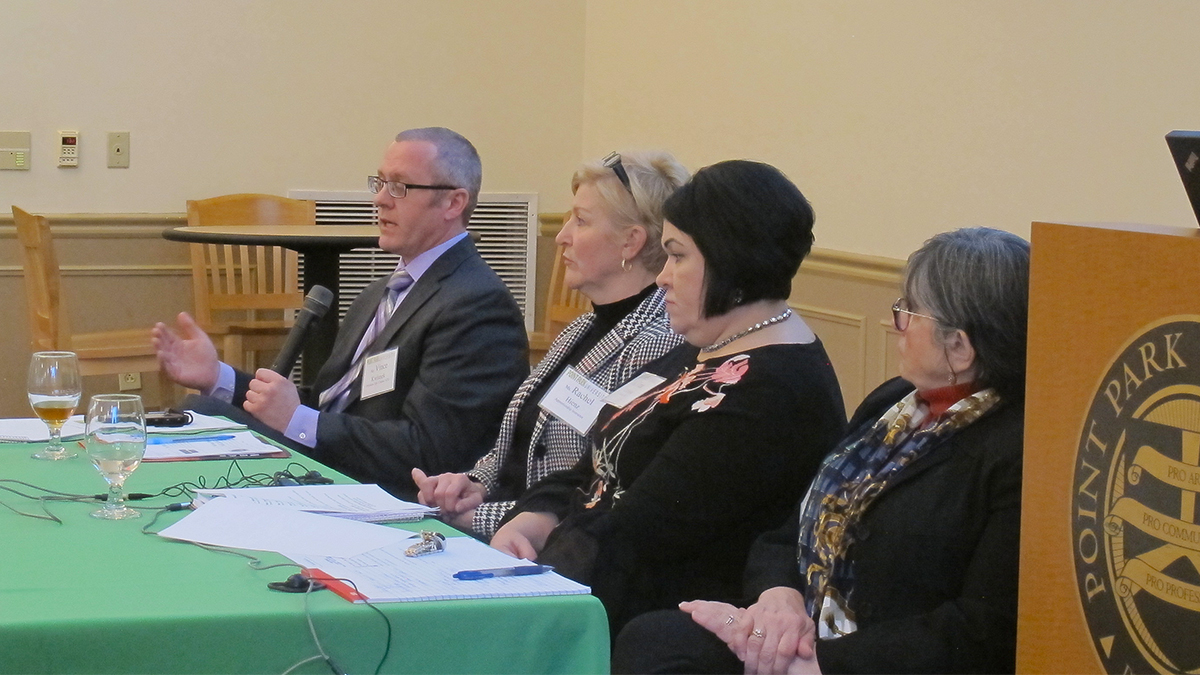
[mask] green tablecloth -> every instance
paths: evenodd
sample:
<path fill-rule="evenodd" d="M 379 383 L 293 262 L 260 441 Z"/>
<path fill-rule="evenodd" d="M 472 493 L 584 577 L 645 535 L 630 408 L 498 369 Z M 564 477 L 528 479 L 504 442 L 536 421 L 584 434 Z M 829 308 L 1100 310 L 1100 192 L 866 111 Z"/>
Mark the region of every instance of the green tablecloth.
<path fill-rule="evenodd" d="M 304 658 L 317 654 L 304 614 L 304 597 L 267 590 L 266 583 L 286 579 L 295 569 L 252 570 L 245 559 L 141 533 L 152 512 L 141 519 L 110 522 L 88 517 L 95 504 L 48 502 L 50 509 L 64 524 L 24 517 L 0 507 L 0 673 L 280 673 Z M 381 604 L 394 631 L 383 673 L 607 673 L 609 641 L 604 610 L 594 596 L 575 596 Z M 380 616 L 364 605 L 353 605 L 326 591 L 308 597 L 318 637 L 334 661 L 349 673 L 372 673 L 384 650 L 385 625 Z M 33 445 L 1 444 L 0 476 L 68 492 L 101 493 L 106 486 L 87 459 L 43 463 L 29 458 Z M 128 491 L 153 493 L 171 484 L 204 476 L 210 485 L 231 466 L 227 461 L 143 464 L 127 482 Z M 246 472 L 279 470 L 292 460 L 260 459 L 239 461 Z M 41 512 L 38 503 L 0 491 L 2 502 L 26 512 Z M 158 530 L 180 519 L 187 512 L 165 513 L 154 527 Z M 296 673 L 328 673 L 322 662 L 299 667 Z M 337 474 L 304 457 L 293 458 L 332 477 Z M 454 532 L 438 522 L 405 525 Z M 181 499 L 156 498 L 135 505 L 164 505 Z M 281 555 L 260 554 L 265 562 L 283 562 Z"/>

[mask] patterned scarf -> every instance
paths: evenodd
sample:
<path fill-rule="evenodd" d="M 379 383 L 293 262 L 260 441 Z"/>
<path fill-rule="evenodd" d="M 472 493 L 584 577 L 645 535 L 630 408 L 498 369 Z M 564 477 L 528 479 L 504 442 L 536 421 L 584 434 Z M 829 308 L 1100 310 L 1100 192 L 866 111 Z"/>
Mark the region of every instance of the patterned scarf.
<path fill-rule="evenodd" d="M 925 411 L 918 408 L 917 392 L 910 393 L 860 434 L 851 437 L 825 459 L 801 506 L 798 560 L 800 574 L 806 580 L 805 601 L 810 616 L 817 617 L 827 594 L 846 610 L 843 598 L 848 598 L 854 584 L 850 566 L 843 564 L 847 550 L 853 542 L 856 527 L 874 500 L 903 469 L 939 443 L 992 410 L 1001 402 L 994 389 L 985 389 L 962 399 L 953 405 L 933 424 L 925 426 Z"/>

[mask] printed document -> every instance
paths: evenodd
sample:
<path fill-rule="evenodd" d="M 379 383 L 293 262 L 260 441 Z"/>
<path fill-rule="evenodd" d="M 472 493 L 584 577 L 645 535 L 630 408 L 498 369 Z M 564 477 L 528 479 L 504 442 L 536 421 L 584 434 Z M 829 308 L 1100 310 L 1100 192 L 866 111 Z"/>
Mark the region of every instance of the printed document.
<path fill-rule="evenodd" d="M 418 534 L 406 541 L 354 556 L 317 556 L 284 552 L 285 556 L 309 570 L 311 576 L 326 583 L 334 591 L 353 602 L 399 602 L 552 595 L 583 594 L 590 592 L 588 587 L 553 572 L 524 576 L 512 576 L 466 581 L 453 578 L 455 572 L 534 564 L 516 559 L 473 538 L 465 536 L 447 538 L 445 551 L 414 557 L 405 556 L 405 550 L 420 539 Z M 353 585 L 336 580 L 349 579 Z"/>
<path fill-rule="evenodd" d="M 213 489 L 198 489 L 193 504 L 197 506 L 217 497 L 246 500 L 259 504 L 371 522 L 401 522 L 418 520 L 438 513 L 436 508 L 397 499 L 375 484 L 335 484 L 323 485 Z"/>
<path fill-rule="evenodd" d="M 382 547 L 403 542 L 413 534 L 404 530 L 373 524 L 323 516 L 290 509 L 262 505 L 239 499 L 213 499 L 199 507 L 181 520 L 159 532 L 162 537 L 224 547 L 318 556 L 354 556 Z"/>

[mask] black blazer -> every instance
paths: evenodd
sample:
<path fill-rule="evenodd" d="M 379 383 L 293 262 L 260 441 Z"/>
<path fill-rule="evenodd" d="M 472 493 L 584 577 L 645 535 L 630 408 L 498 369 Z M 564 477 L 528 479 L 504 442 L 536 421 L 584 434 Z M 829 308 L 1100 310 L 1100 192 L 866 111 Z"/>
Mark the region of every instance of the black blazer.
<path fill-rule="evenodd" d="M 528 373 L 527 340 L 522 315 L 506 286 L 481 257 L 468 236 L 443 253 L 416 282 L 364 357 L 398 347 L 395 390 L 363 400 L 359 398 L 361 380 L 351 386 L 351 402 L 343 413 L 320 413 L 315 447 L 306 454 L 360 481 L 377 483 L 402 498 L 415 499 L 416 489 L 409 472 L 415 466 L 431 474 L 466 471 L 493 446 L 507 402 Z M 316 407 L 316 397 L 344 375 L 385 291 L 387 278 L 382 278 L 369 285 L 353 302 L 341 325 L 330 356 L 317 375 L 308 404 Z M 234 403 L 240 406 L 248 378 L 239 377 Z"/>
<path fill-rule="evenodd" d="M 853 566 L 855 586 L 847 603 L 856 615 L 857 633 L 817 643 L 817 655 L 823 673 L 936 672 L 1014 672 L 1015 659 L 1023 421 L 1022 402 L 1006 403 L 953 436 L 905 469 L 867 511 L 847 555 Z M 804 589 L 796 561 L 799 506 L 784 527 L 761 536 L 752 548 L 745 578 L 747 594 L 754 598 L 765 589 L 783 585 Z M 873 422 L 914 387 L 897 378 L 882 385 L 864 400 L 850 423 L 851 430 Z"/>

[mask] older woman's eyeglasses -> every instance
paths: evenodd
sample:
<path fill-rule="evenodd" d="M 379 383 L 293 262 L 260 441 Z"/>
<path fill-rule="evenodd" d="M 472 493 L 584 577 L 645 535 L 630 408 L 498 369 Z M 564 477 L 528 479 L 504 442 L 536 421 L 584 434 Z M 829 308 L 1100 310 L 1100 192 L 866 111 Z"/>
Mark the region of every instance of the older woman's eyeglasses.
<path fill-rule="evenodd" d="M 940 320 L 932 316 L 912 311 L 908 309 L 908 303 L 906 299 L 902 297 L 897 299 L 891 309 L 893 317 L 893 324 L 897 331 L 904 332 L 907 328 L 910 322 L 910 317 L 917 316 L 925 318 L 938 323 L 942 323 Z"/>
<path fill-rule="evenodd" d="M 628 174 L 623 166 L 620 154 L 614 151 L 604 158 L 602 161 L 603 166 L 612 169 L 620 181 L 632 196 L 633 192 Z"/>
<path fill-rule="evenodd" d="M 378 194 L 386 184 L 389 195 L 397 199 L 401 199 L 405 198 L 409 190 L 415 189 L 428 190 L 451 190 L 458 189 L 454 186 L 446 185 L 432 185 L 410 184 L 398 181 L 387 181 L 378 176 L 368 176 L 367 181 L 368 189 L 374 194 Z"/>

